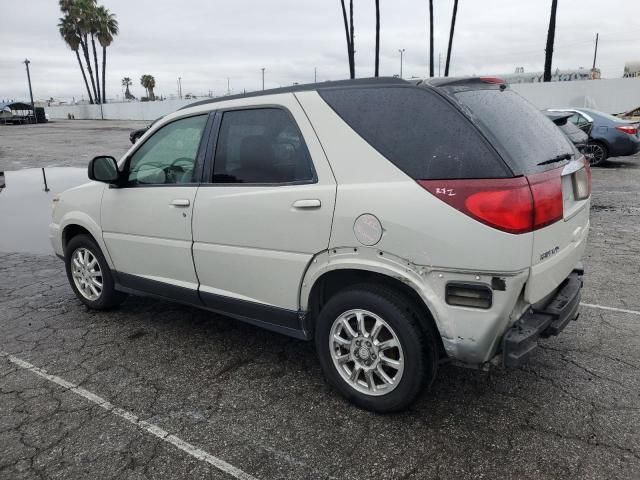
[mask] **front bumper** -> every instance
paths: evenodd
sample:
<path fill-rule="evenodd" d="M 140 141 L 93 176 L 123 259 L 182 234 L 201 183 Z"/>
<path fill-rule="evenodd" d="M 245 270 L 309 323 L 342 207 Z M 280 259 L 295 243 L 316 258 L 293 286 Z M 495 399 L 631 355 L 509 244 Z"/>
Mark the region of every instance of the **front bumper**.
<path fill-rule="evenodd" d="M 502 340 L 502 355 L 504 367 L 512 368 L 519 367 L 527 361 L 537 346 L 539 337 L 548 337 L 552 335 L 558 335 L 568 324 L 572 320 L 577 319 L 583 283 L 584 268 L 579 264 L 559 287 L 553 296 L 541 306 L 534 306 L 530 309 L 508 329 Z"/>

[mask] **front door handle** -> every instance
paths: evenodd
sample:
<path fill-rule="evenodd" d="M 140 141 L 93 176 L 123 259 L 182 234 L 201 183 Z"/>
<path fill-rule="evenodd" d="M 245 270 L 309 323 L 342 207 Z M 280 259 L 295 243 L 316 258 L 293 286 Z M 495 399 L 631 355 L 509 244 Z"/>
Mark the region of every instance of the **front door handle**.
<path fill-rule="evenodd" d="M 171 207 L 172 206 L 179 207 L 187 207 L 190 205 L 190 201 L 187 199 L 175 199 L 170 202 Z"/>
<path fill-rule="evenodd" d="M 298 209 L 316 209 L 321 207 L 321 201 L 318 199 L 302 199 L 295 201 L 292 205 L 292 207 Z"/>

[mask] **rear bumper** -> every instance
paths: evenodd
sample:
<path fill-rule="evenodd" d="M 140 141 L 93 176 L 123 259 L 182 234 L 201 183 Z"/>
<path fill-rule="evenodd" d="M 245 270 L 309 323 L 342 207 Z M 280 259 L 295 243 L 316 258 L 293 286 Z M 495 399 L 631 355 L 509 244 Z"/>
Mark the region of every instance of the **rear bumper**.
<path fill-rule="evenodd" d="M 504 367 L 512 368 L 519 367 L 527 361 L 537 346 L 539 338 L 559 334 L 571 320 L 577 319 L 583 283 L 583 266 L 579 263 L 572 272 L 560 286 L 550 300 L 545 301 L 543 306 L 534 306 L 530 309 L 507 330 L 502 340 L 502 355 Z"/>

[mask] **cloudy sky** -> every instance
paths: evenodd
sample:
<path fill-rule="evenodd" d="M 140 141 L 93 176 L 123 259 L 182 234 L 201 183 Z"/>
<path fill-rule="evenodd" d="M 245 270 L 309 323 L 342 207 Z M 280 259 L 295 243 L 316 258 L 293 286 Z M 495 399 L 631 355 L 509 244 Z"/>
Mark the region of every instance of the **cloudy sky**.
<path fill-rule="evenodd" d="M 178 76 L 182 77 L 183 93 L 203 94 L 211 90 L 216 96 L 227 92 L 227 78 L 234 93 L 261 88 L 261 67 L 266 67 L 266 88 L 313 81 L 315 67 L 319 81 L 345 78 L 348 73 L 340 0 L 185 0 L 181 2 L 150 0 L 98 0 L 117 15 L 121 31 L 107 55 L 107 97 L 122 96 L 121 78 L 128 75 L 135 81 L 131 92 L 138 97 L 144 93 L 139 81 L 141 74 L 152 74 L 156 80 L 156 95 L 176 95 Z M 542 71 L 550 0 L 460 0 L 451 67 L 451 75 L 512 73 L 519 65 L 527 71 Z M 29 97 L 23 59 L 30 58 L 34 95 L 37 99 L 81 97 L 85 91 L 76 58 L 59 36 L 56 25 L 60 16 L 57 0 L 0 0 L 0 98 L 20 99 Z M 621 77 L 625 61 L 640 60 L 640 0 L 559 0 L 554 67 L 564 68 L 591 67 L 595 33 L 600 33 L 598 64 L 605 77 Z M 393 75 L 399 72 L 400 61 L 398 49 L 405 48 L 404 77 L 428 75 L 428 0 L 381 0 L 381 75 Z M 354 0 L 356 44 L 356 73 L 359 77 L 372 76 L 375 38 L 374 0 Z M 453 0 L 435 0 L 435 30 L 436 73 L 438 52 L 442 52 L 443 70 Z"/>

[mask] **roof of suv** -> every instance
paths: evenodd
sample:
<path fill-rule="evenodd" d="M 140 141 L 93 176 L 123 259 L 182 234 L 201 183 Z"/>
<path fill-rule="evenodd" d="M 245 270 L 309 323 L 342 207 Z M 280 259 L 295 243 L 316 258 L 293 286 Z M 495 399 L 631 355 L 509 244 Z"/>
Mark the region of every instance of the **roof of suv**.
<path fill-rule="evenodd" d="M 416 84 L 396 77 L 378 77 L 376 78 L 367 78 L 348 80 L 330 81 L 318 83 L 305 84 L 266 90 L 262 90 L 198 101 L 184 106 L 180 110 L 202 105 L 213 103 L 224 102 L 230 100 L 271 95 L 304 91 L 315 91 L 332 88 L 341 87 L 379 86 L 388 85 L 404 85 L 408 86 Z"/>

